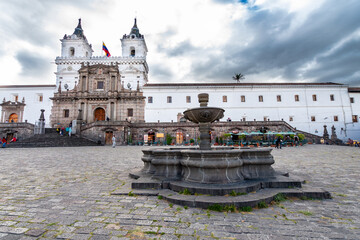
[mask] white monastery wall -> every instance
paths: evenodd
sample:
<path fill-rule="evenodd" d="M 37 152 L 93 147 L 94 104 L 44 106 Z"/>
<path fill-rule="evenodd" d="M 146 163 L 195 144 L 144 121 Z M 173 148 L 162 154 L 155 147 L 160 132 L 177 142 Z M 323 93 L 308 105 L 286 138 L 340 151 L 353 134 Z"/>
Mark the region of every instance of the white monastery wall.
<path fill-rule="evenodd" d="M 225 109 L 224 117 L 221 121 L 225 121 L 229 118 L 234 121 L 251 121 L 255 120 L 262 121 L 265 119 L 274 120 L 283 120 L 287 122 L 298 129 L 319 135 L 323 134 L 324 125 L 326 125 L 330 135 L 333 124 L 339 138 L 344 139 L 351 137 L 360 138 L 360 132 L 351 131 L 351 129 L 359 129 L 359 123 L 353 123 L 352 118 L 354 114 L 348 95 L 348 87 L 344 85 L 334 85 L 334 84 L 314 86 L 305 84 L 301 85 L 282 85 L 272 84 L 264 85 L 258 84 L 254 85 L 222 86 L 209 84 L 200 86 L 193 85 L 179 84 L 171 86 L 171 84 L 149 84 L 144 86 L 144 96 L 146 96 L 145 119 L 146 122 L 166 122 L 177 121 L 177 115 L 188 108 L 199 107 L 197 96 L 200 93 L 209 93 L 209 106 L 213 106 L 220 107 Z M 191 97 L 191 103 L 186 103 L 187 96 Z M 295 102 L 295 95 L 299 95 L 299 100 Z M 259 96 L 262 96 L 264 102 L 259 102 Z M 245 101 L 241 102 L 241 96 L 245 96 Z M 152 103 L 149 103 L 149 97 L 152 97 Z M 171 103 L 168 103 L 168 97 L 171 97 Z M 281 101 L 278 101 L 278 96 L 281 96 Z"/>
<path fill-rule="evenodd" d="M 41 113 L 40 109 L 45 109 L 44 115 L 45 117 L 46 127 L 49 127 L 51 110 L 51 106 L 52 104 L 50 99 L 53 95 L 56 85 L 19 85 L 17 86 L 0 86 L 0 97 L 2 102 L 5 97 L 5 101 L 10 101 L 14 102 L 17 97 L 18 102 L 22 102 L 23 97 L 26 105 L 24 109 L 24 115 L 23 120 L 33 124 L 38 121 Z M 42 102 L 41 100 L 40 96 L 42 96 Z"/>

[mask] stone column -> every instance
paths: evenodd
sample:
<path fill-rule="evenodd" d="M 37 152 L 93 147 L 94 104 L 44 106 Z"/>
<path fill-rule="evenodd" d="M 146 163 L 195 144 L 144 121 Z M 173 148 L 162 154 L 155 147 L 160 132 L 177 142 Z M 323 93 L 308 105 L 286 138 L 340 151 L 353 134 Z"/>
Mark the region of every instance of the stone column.
<path fill-rule="evenodd" d="M 210 130 L 210 123 L 199 123 L 200 137 L 200 149 L 203 150 L 211 150 L 211 146 L 210 139 L 211 141 Z"/>

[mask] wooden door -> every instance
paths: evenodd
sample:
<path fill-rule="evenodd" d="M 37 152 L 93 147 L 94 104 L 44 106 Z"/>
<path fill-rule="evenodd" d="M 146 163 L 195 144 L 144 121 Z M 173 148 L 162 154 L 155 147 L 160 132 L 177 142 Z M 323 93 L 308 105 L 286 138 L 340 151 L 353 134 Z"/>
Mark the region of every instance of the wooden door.
<path fill-rule="evenodd" d="M 94 121 L 104 121 L 105 119 L 105 110 L 102 108 L 97 108 L 96 110 L 95 108 L 94 115 Z"/>
<path fill-rule="evenodd" d="M 13 122 L 18 122 L 18 115 L 16 113 L 12 113 L 9 117 L 9 121 L 10 123 Z"/>
<path fill-rule="evenodd" d="M 105 144 L 107 145 L 112 144 L 112 142 L 113 132 L 107 131 L 105 135 Z"/>

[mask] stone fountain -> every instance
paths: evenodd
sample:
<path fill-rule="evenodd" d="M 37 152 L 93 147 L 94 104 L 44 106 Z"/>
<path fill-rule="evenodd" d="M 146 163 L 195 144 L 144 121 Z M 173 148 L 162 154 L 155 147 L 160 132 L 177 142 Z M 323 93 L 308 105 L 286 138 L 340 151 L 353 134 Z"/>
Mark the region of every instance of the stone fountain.
<path fill-rule="evenodd" d="M 200 132 L 200 148 L 185 148 L 181 147 L 171 148 L 153 148 L 144 150 L 142 159 L 144 166 L 140 171 L 128 174 L 134 179 L 131 186 L 135 194 L 142 194 L 159 195 L 171 202 L 188 206 L 205 208 L 215 204 L 243 206 L 255 206 L 261 201 L 269 202 L 273 200 L 274 196 L 279 193 L 290 196 L 318 198 L 330 198 L 330 194 L 323 190 L 306 187 L 302 188 L 302 180 L 289 177 L 288 173 L 276 172 L 271 165 L 275 162 L 270 148 L 245 148 L 221 147 L 211 148 L 210 126 L 212 122 L 220 120 L 224 115 L 224 109 L 213 107 L 208 107 L 208 94 L 198 94 L 200 107 L 186 110 L 183 116 L 190 121 L 198 124 Z M 237 195 L 229 198 L 228 194 Z M 186 191 L 187 195 L 181 194 Z"/>

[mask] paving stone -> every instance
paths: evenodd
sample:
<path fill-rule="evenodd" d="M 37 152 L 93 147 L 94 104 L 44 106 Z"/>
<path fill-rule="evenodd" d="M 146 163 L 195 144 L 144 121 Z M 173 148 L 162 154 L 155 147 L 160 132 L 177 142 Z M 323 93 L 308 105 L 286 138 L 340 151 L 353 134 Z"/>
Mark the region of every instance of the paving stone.
<path fill-rule="evenodd" d="M 86 239 L 91 237 L 101 239 L 129 239 L 122 237 L 133 231 L 161 232 L 163 228 L 167 233 L 161 236 L 150 234 L 144 234 L 150 237 L 173 239 L 178 236 L 182 239 L 211 239 L 211 233 L 221 238 L 250 239 L 357 239 L 360 234 L 360 191 L 358 183 L 360 179 L 359 149 L 341 146 L 309 145 L 305 147 L 276 149 L 272 150 L 275 160 L 274 169 L 289 172 L 290 176 L 296 175 L 306 180 L 306 185 L 325 189 L 332 193 L 333 199 L 320 201 L 314 200 L 305 201 L 299 200 L 281 202 L 266 209 L 256 209 L 249 213 L 222 213 L 193 208 L 185 209 L 175 204 L 170 208 L 169 203 L 154 196 L 138 196 L 110 195 L 115 189 L 130 193 L 128 173 L 135 168 L 142 167 L 141 156 L 143 147 L 117 147 L 111 151 L 106 147 L 94 147 L 60 148 L 65 154 L 58 154 L 59 148 L 13 149 L 2 151 L 0 175 L 0 186 L 9 186 L 8 190 L 0 191 L 0 239 L 30 239 L 37 238 L 25 234 L 38 229 L 49 230 L 43 234 L 45 239 L 53 239 L 57 236 L 71 239 Z M 61 227 L 70 231 L 58 235 Z M 102 234 L 90 235 L 95 231 Z M 11 158 L 16 153 L 17 159 Z"/>
<path fill-rule="evenodd" d="M 24 234 L 32 237 L 38 237 L 42 235 L 46 232 L 46 230 L 40 229 L 32 229 L 28 231 Z"/>

